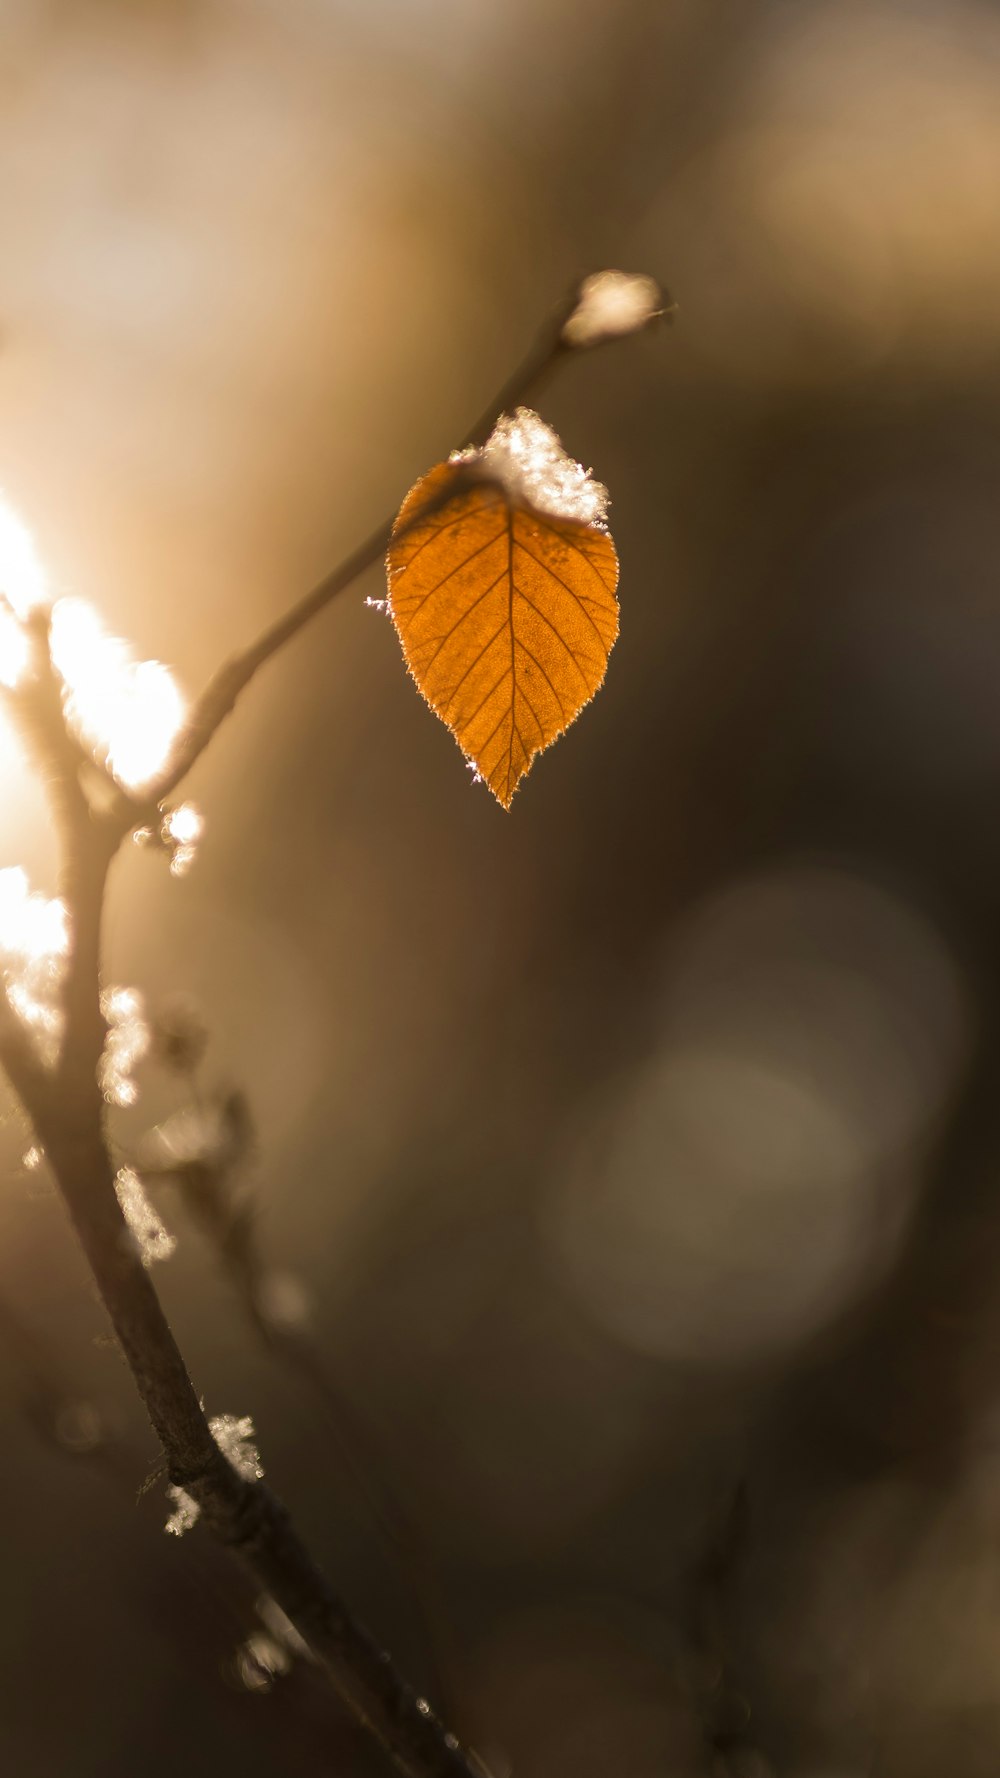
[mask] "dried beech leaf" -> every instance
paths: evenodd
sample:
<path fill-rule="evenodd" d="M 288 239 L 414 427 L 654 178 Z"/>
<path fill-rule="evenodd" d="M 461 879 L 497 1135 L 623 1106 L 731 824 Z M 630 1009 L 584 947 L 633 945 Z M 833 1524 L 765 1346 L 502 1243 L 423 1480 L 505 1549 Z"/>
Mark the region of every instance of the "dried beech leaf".
<path fill-rule="evenodd" d="M 388 555 L 389 607 L 410 672 L 425 699 L 450 729 L 465 755 L 505 809 L 536 755 L 562 734 L 601 685 L 618 628 L 617 555 L 609 534 L 598 524 L 539 509 L 525 497 L 523 483 L 492 473 L 487 449 L 436 467 L 411 490 L 399 513 Z M 597 487 L 571 464 L 590 493 Z M 535 416 L 528 416 L 549 439 L 555 439 Z"/>

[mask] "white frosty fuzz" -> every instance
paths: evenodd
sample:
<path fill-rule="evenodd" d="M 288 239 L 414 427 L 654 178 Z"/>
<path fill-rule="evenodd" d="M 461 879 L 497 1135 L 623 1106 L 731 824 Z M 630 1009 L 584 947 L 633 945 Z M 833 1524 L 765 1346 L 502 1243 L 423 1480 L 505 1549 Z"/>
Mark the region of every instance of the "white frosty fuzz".
<path fill-rule="evenodd" d="M 138 1250 L 144 1266 L 170 1258 L 176 1247 L 176 1242 L 147 1196 L 142 1180 L 132 1169 L 125 1167 L 119 1170 L 115 1182 L 116 1193 L 128 1228 Z"/>
<path fill-rule="evenodd" d="M 586 348 L 640 331 L 664 311 L 664 297 L 654 279 L 645 274 L 634 274 L 613 270 L 606 270 L 587 277 L 581 285 L 577 305 L 564 326 L 562 336 L 564 343 L 572 348 Z"/>
<path fill-rule="evenodd" d="M 519 407 L 513 415 L 502 415 L 484 446 L 452 454 L 451 463 L 470 465 L 502 487 L 512 504 L 528 506 L 553 517 L 593 525 L 604 525 L 609 501 L 608 490 L 566 453 L 556 433 L 531 409 Z"/>
<path fill-rule="evenodd" d="M 254 1424 L 250 1416 L 239 1417 L 226 1414 L 210 1418 L 209 1429 L 220 1450 L 232 1467 L 245 1481 L 256 1481 L 262 1479 L 264 1472 L 255 1440 Z M 181 1536 L 195 1525 L 200 1515 L 200 1506 L 185 1490 L 170 1484 L 166 1490 L 174 1508 L 165 1525 L 165 1530 L 169 1535 Z"/>
<path fill-rule="evenodd" d="M 35 1037 L 44 1062 L 55 1062 L 63 1024 L 59 996 L 69 945 L 69 931 L 64 903 L 31 892 L 25 872 L 17 866 L 0 870 L 0 980 L 11 1008 Z"/>
<path fill-rule="evenodd" d="M 138 1088 L 133 1078 L 133 1071 L 150 1049 L 151 1035 L 144 1013 L 142 997 L 136 990 L 122 987 L 114 987 L 101 992 L 100 1007 L 108 1028 L 99 1068 L 99 1082 L 105 1101 L 124 1107 L 134 1104 L 138 1097 Z"/>

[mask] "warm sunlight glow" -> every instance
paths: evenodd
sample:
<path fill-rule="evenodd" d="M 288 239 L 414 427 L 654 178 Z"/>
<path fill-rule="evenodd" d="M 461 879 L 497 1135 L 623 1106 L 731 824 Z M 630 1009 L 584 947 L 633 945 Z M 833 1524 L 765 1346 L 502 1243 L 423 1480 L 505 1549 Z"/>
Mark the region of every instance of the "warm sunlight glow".
<path fill-rule="evenodd" d="M 138 1097 L 138 1088 L 133 1076 L 135 1068 L 149 1050 L 151 1038 L 141 995 L 134 989 L 123 987 L 112 987 L 102 992 L 100 1006 L 108 1028 L 99 1070 L 99 1083 L 106 1102 L 121 1106 L 133 1105 Z"/>
<path fill-rule="evenodd" d="M 47 602 L 48 594 L 46 578 L 29 531 L 6 501 L 0 495 L 0 591 L 19 618 L 26 618 L 30 611 Z"/>
<path fill-rule="evenodd" d="M 150 783 L 164 764 L 184 718 L 184 700 L 168 668 L 155 661 L 134 662 L 125 642 L 106 634 L 94 609 L 78 599 L 63 599 L 53 609 L 51 656 L 68 689 L 67 712 L 85 742 L 104 758 L 116 778 L 128 788 L 138 790 Z"/>
<path fill-rule="evenodd" d="M 12 611 L 0 604 L 0 685 L 11 689 L 18 683 L 26 667 L 29 653 L 29 644 L 27 635 Z"/>
<path fill-rule="evenodd" d="M 0 870 L 0 969 L 9 1004 L 25 1025 L 35 1034 L 45 1060 L 54 1060 L 61 1034 L 62 1018 L 58 997 L 70 937 L 63 903 L 30 892 L 25 871 L 15 867 Z"/>
<path fill-rule="evenodd" d="M 185 802 L 170 810 L 164 821 L 161 832 L 164 843 L 171 849 L 170 870 L 174 876 L 185 875 L 196 857 L 198 845 L 204 830 L 204 819 L 196 804 Z"/>
<path fill-rule="evenodd" d="M 47 596 L 46 580 L 29 531 L 0 494 L 0 685 L 11 688 L 17 684 L 27 664 L 30 644 L 21 623 L 33 608 L 45 603 Z"/>
<path fill-rule="evenodd" d="M 63 903 L 30 892 L 25 872 L 19 866 L 0 870 L 0 959 L 31 968 L 65 955 L 68 948 L 68 928 Z"/>

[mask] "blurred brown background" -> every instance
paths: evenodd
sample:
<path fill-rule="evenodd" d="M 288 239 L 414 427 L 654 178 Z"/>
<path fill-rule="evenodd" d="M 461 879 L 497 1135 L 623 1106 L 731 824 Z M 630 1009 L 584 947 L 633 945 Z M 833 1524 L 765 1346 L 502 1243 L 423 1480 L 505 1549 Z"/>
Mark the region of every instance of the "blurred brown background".
<path fill-rule="evenodd" d="M 1000 1766 L 1000 822 L 1000 508 L 1000 11 L 984 0 L 150 0 L 2 0 L 0 26 L 0 483 L 32 528 L 54 579 L 197 690 L 215 664 L 342 556 L 463 433 L 574 277 L 605 264 L 653 272 L 679 300 L 677 324 L 570 364 L 539 405 L 568 446 L 611 487 L 623 627 L 604 691 L 501 814 L 407 680 L 373 573 L 267 671 L 191 785 L 208 823 L 199 861 L 183 882 L 138 852 L 118 870 L 109 935 L 111 975 L 159 1003 L 178 989 L 196 996 L 213 1030 L 206 1079 L 245 1089 L 259 1129 L 252 1188 L 268 1259 L 309 1294 L 313 1332 L 383 1454 L 376 1461 L 410 1508 L 461 1658 L 444 1659 L 461 1727 L 515 1778 L 992 1778 Z M 381 1769 L 300 1665 L 270 1685 L 233 1658 L 253 1616 L 204 1538 L 165 1539 L 162 1486 L 134 1500 L 156 1451 L 45 1178 L 19 1165 L 27 1137 L 12 1107 L 0 1131 L 7 1183 L 0 1197 L 0 1765 L 22 1778 L 368 1773 Z M 200 1234 L 164 1193 L 179 1252 L 156 1276 L 210 1412 L 253 1413 L 267 1472 L 349 1598 L 434 1696 L 436 1661 L 396 1553 L 386 1548 L 317 1406 L 262 1355 Z M 53 860 L 41 799 L 4 730 L 1 858 L 51 887 Z M 127 1148 L 178 1092 L 150 1068 L 143 1100 L 118 1123 Z M 50 1389 L 86 1407 L 38 1425 Z M 114 1436 L 88 1454 L 93 1411 Z"/>

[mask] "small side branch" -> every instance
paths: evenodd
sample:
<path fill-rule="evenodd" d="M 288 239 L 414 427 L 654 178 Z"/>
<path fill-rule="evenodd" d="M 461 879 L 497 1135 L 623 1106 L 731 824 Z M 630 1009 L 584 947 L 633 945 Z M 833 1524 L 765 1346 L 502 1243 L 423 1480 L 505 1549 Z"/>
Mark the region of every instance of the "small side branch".
<path fill-rule="evenodd" d="M 256 673 L 338 596 L 385 556 L 393 533 L 394 515 L 390 515 L 328 575 L 271 625 L 248 648 L 222 665 L 195 703 L 172 756 L 153 787 L 141 799 L 119 792 L 112 818 L 125 833 L 156 818 L 158 807 L 178 786 L 199 759 Z M 577 301 L 576 292 L 560 306 L 527 355 L 461 441 L 460 449 L 483 442 L 498 414 L 506 411 L 535 395 L 571 350 L 564 337 L 564 327 Z M 429 516 L 425 507 L 418 518 Z"/>

